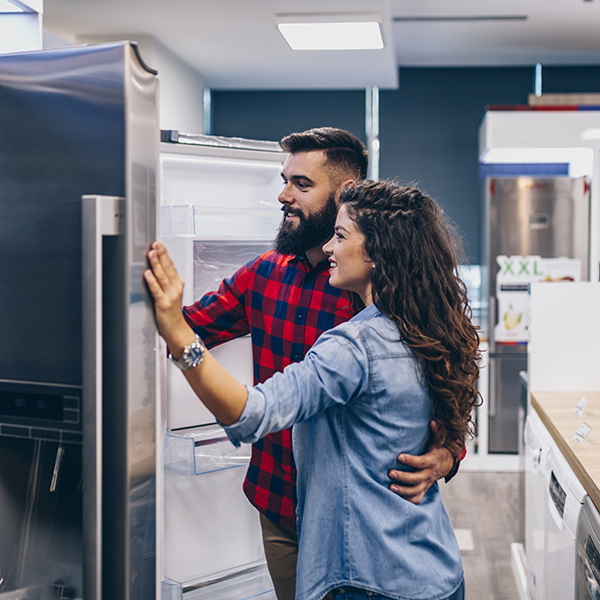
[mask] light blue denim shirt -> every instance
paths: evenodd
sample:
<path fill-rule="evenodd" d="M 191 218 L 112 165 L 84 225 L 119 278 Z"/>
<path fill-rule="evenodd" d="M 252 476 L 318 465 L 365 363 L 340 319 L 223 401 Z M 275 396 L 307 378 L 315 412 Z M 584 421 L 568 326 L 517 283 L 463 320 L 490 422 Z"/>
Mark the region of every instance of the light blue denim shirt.
<path fill-rule="evenodd" d="M 293 449 L 297 470 L 299 554 L 297 577 L 296 600 L 319 600 L 336 587 L 353 586 L 394 598 L 418 600 L 447 598 L 461 584 L 463 573 L 459 549 L 437 485 L 431 486 L 420 505 L 414 505 L 389 490 L 388 470 L 403 467 L 395 460 L 399 453 L 422 454 L 426 448 L 432 411 L 432 402 L 413 353 L 400 342 L 397 326 L 372 304 L 347 322 L 323 334 L 301 362 L 293 364 L 264 383 L 250 389 L 246 406 L 239 421 L 225 429 L 232 443 L 253 442 L 270 432 L 293 426 Z"/>

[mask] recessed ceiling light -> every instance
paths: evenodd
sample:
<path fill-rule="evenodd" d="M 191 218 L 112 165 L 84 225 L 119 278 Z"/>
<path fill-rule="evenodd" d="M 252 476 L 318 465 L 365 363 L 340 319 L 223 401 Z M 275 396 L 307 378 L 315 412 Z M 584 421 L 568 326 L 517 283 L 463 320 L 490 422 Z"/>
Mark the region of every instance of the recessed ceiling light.
<path fill-rule="evenodd" d="M 384 46 L 379 23 L 375 21 L 355 22 L 296 22 L 278 23 L 278 28 L 292 49 L 297 50 L 359 50 L 382 49 Z"/>

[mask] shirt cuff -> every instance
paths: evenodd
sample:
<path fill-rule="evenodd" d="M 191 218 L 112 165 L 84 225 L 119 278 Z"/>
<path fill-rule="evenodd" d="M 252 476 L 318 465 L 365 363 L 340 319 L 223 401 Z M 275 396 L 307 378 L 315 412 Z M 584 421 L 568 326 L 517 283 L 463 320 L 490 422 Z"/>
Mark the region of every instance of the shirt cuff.
<path fill-rule="evenodd" d="M 219 423 L 223 428 L 230 441 L 238 448 L 242 442 L 248 443 L 252 443 L 258 440 L 255 435 L 264 417 L 266 404 L 264 395 L 254 388 L 248 388 L 248 395 L 245 407 L 238 421 L 232 425 L 226 426 Z"/>

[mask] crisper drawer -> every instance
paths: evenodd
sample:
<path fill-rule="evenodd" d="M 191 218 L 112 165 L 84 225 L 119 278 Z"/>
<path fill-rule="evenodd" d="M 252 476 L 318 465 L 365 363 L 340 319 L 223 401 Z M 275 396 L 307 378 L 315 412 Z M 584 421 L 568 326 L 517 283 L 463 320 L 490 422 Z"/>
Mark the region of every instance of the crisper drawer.
<path fill-rule="evenodd" d="M 162 600 L 277 600 L 267 568 L 266 563 L 262 561 L 256 564 L 246 565 L 241 571 L 217 573 L 210 578 L 201 581 L 179 582 L 168 580 L 163 582 L 163 589 Z"/>
<path fill-rule="evenodd" d="M 219 426 L 206 426 L 185 432 L 168 432 L 165 440 L 164 497 L 165 544 L 164 571 L 166 576 L 178 582 L 203 582 L 213 580 L 217 573 L 243 571 L 249 566 L 265 562 L 258 513 L 243 494 L 242 485 L 250 455 L 250 445 L 234 448 Z"/>

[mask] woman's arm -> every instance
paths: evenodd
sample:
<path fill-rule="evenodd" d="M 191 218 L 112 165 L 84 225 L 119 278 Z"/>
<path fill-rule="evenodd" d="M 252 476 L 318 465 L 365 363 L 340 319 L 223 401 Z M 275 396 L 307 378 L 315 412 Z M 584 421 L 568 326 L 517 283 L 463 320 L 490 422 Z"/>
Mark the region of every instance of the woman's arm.
<path fill-rule="evenodd" d="M 185 346 L 195 341 L 195 334 L 183 317 L 182 308 L 182 298 L 184 283 L 179 276 L 175 267 L 162 242 L 158 241 L 152 244 L 148 257 L 151 269 L 145 271 L 144 276 L 154 300 L 154 305 L 158 331 L 165 340 L 174 359 L 179 359 Z M 246 387 L 225 370 L 207 350 L 204 359 L 197 367 L 182 371 L 194 391 L 221 424 L 230 425 L 238 421 L 245 406 L 248 393 Z"/>

